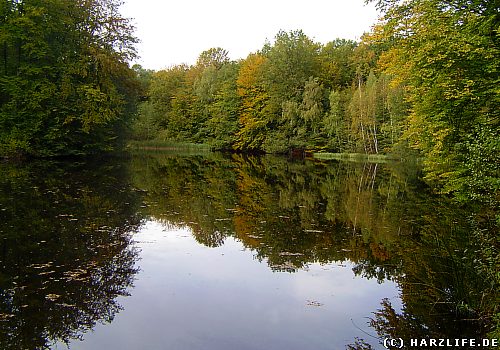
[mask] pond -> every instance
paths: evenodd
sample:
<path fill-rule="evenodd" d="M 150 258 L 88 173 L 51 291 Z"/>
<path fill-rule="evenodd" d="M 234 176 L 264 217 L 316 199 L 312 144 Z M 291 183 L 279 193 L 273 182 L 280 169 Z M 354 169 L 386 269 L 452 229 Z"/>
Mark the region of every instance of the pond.
<path fill-rule="evenodd" d="M 285 349 L 383 349 L 384 337 L 419 338 L 446 338 L 483 337 L 485 330 L 473 313 L 488 286 L 469 257 L 477 248 L 469 237 L 468 211 L 434 194 L 420 181 L 418 166 L 405 163 L 359 163 L 219 154 L 180 154 L 148 152 L 127 157 L 76 162 L 36 161 L 20 164 L 0 163 L 0 349 Z"/>

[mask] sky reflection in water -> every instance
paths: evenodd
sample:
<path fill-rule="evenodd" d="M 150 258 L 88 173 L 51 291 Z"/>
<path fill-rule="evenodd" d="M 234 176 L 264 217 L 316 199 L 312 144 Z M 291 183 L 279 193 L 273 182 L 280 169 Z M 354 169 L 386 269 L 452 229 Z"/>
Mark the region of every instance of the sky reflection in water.
<path fill-rule="evenodd" d="M 73 341 L 70 345 L 71 349 L 275 349 L 343 349 L 357 337 L 363 338 L 379 349 L 376 339 L 371 339 L 364 332 L 373 334 L 367 323 L 369 317 L 378 309 L 383 298 L 389 298 L 397 310 L 401 307 L 396 284 L 388 281 L 379 284 L 375 278 L 370 280 L 354 275 L 350 262 L 335 262 L 327 264 L 314 263 L 294 273 L 286 272 L 273 272 L 265 261 L 259 262 L 253 253 L 232 237 L 227 238 L 221 247 L 210 248 L 196 242 L 188 228 L 178 228 L 155 221 L 147 221 L 135 236 L 136 245 L 141 249 L 139 265 L 141 270 L 138 275 L 130 296 L 119 300 L 124 309 L 111 324 L 96 326 L 92 333 L 85 334 L 83 342 Z M 56 348 L 62 349 L 67 347 L 59 344 Z"/>
<path fill-rule="evenodd" d="M 457 206 L 444 197 L 435 195 L 418 179 L 418 170 L 405 163 L 365 164 L 219 154 L 182 156 L 161 153 L 90 163 L 56 162 L 0 163 L 0 256 L 0 348 L 7 350 L 57 348 L 90 349 L 344 349 L 360 338 L 381 349 L 376 339 L 369 336 L 412 338 L 482 338 L 488 329 L 478 316 L 485 299 L 493 304 L 497 291 L 492 289 L 486 271 L 477 268 L 475 255 L 482 247 L 473 239 L 469 208 Z"/>

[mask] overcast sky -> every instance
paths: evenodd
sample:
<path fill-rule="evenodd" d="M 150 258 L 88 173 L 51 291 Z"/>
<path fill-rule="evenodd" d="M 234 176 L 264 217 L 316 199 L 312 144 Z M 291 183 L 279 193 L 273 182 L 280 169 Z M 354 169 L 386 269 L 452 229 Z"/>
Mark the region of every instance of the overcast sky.
<path fill-rule="evenodd" d="M 121 12 L 125 16 L 131 18 L 136 27 L 136 34 L 141 41 L 137 48 L 141 57 L 138 61 L 144 68 L 159 69 L 182 63 L 194 64 L 199 54 L 203 51 L 213 47 L 221 47 L 227 50 L 231 59 L 244 58 L 250 53 L 261 49 L 267 39 L 271 42 L 279 30 L 288 30 L 302 29 L 306 35 L 318 42 L 326 43 L 336 38 L 357 39 L 375 23 L 378 16 L 373 4 L 364 5 L 364 0 L 258 0 L 248 1 L 226 0 L 126 0 Z"/>

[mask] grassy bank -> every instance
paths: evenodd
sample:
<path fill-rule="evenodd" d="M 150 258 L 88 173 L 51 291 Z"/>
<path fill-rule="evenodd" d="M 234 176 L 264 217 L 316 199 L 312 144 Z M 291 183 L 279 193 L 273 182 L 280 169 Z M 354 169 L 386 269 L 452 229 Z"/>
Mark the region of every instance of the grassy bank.
<path fill-rule="evenodd" d="M 402 160 L 398 157 L 393 155 L 375 154 L 351 153 L 313 153 L 313 157 L 317 159 L 326 160 L 339 160 L 357 162 L 385 163 L 391 161 Z"/>
<path fill-rule="evenodd" d="M 152 140 L 151 140 L 145 141 L 130 141 L 127 145 L 127 150 L 143 150 L 166 151 L 172 151 L 195 152 L 210 152 L 212 148 L 208 145 L 204 144 L 199 144 L 183 142 Z"/>

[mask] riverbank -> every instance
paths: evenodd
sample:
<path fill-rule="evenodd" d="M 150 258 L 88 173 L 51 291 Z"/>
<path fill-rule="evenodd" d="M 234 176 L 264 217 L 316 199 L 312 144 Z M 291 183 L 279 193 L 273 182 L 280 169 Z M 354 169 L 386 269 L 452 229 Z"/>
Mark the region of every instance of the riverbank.
<path fill-rule="evenodd" d="M 144 141 L 128 141 L 126 148 L 128 150 L 143 150 L 166 151 L 187 151 L 206 152 L 210 152 L 212 149 L 212 147 L 206 144 L 200 144 L 185 142 L 166 141 L 154 140 L 148 140 Z"/>

